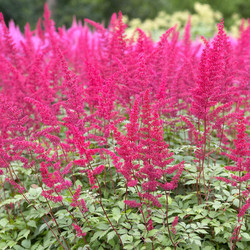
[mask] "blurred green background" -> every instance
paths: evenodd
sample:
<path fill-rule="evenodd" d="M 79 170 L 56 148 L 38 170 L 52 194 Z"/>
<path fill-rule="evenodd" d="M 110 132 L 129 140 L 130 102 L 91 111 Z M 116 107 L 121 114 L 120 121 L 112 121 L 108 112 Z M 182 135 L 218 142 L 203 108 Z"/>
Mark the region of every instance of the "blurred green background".
<path fill-rule="evenodd" d="M 88 18 L 100 22 L 104 21 L 107 24 L 113 12 L 117 12 L 120 10 L 131 19 L 136 18 L 140 18 L 142 21 L 148 19 L 154 19 L 161 10 L 169 14 L 179 11 L 188 10 L 190 13 L 194 13 L 194 6 L 195 0 L 0 0 L 0 12 L 3 12 L 6 23 L 7 23 L 12 19 L 19 25 L 22 30 L 27 21 L 30 23 L 32 28 L 34 28 L 38 18 L 42 16 L 44 3 L 48 1 L 52 14 L 52 16 L 58 26 L 66 25 L 67 27 L 71 26 L 73 14 L 78 20 Z M 241 17 L 247 18 L 249 16 L 250 6 L 250 1 L 244 0 L 201 0 L 197 2 L 209 4 L 213 10 L 221 12 L 225 20 L 226 27 L 232 25 L 231 20 L 232 14 L 237 13 Z"/>

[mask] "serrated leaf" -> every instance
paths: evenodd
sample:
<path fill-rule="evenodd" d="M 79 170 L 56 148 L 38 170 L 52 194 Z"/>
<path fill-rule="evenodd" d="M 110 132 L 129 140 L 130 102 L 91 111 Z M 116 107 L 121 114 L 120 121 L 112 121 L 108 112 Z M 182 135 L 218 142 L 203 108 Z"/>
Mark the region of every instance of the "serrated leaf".
<path fill-rule="evenodd" d="M 99 231 L 95 233 L 91 238 L 90 242 L 92 242 L 96 240 L 96 239 L 100 237 L 100 235 L 104 232 L 101 231 Z"/>
<path fill-rule="evenodd" d="M 239 207 L 239 199 L 235 199 L 233 202 L 233 204 L 237 207 Z"/>
<path fill-rule="evenodd" d="M 47 224 L 45 223 L 41 225 L 39 229 L 39 232 L 42 232 L 47 226 Z"/>
<path fill-rule="evenodd" d="M 4 218 L 0 220 L 0 226 L 4 227 L 3 228 L 10 222 L 5 218 Z"/>
<path fill-rule="evenodd" d="M 215 235 L 219 234 L 221 230 L 222 232 L 223 228 L 221 227 L 215 227 L 214 229 L 215 231 Z"/>
<path fill-rule="evenodd" d="M 18 237 L 18 239 L 25 238 L 27 239 L 28 236 L 30 232 L 31 231 L 27 229 L 23 229 L 23 230 L 19 232 Z"/>
<path fill-rule="evenodd" d="M 196 182 L 196 180 L 190 180 L 186 182 L 185 181 L 185 185 L 195 184 Z"/>
<path fill-rule="evenodd" d="M 36 227 L 36 222 L 33 220 L 30 221 L 26 224 L 29 225 L 31 227 L 37 228 Z"/>
<path fill-rule="evenodd" d="M 222 205 L 221 202 L 220 202 L 216 200 L 215 201 L 213 204 L 213 209 L 214 207 L 215 211 L 219 209 Z"/>
<path fill-rule="evenodd" d="M 133 242 L 133 237 L 127 234 L 123 235 L 121 237 L 122 242 L 125 243 L 129 243 Z"/>
<path fill-rule="evenodd" d="M 12 240 L 8 242 L 7 245 L 8 246 L 11 248 L 16 245 L 17 245 L 17 242 L 16 242 Z"/>
<path fill-rule="evenodd" d="M 137 228 L 141 230 L 145 230 L 145 225 L 141 224 L 137 224 L 137 226 L 136 224 Z"/>
<path fill-rule="evenodd" d="M 112 231 L 108 233 L 107 237 L 107 241 L 110 241 L 112 239 L 114 239 L 112 238 L 116 235 L 115 231 Z"/>
<path fill-rule="evenodd" d="M 205 230 L 203 229 L 199 229 L 195 231 L 198 233 L 205 234 L 207 234 L 209 233 Z"/>
<path fill-rule="evenodd" d="M 15 203 L 23 199 L 23 196 L 21 195 L 15 195 L 14 198 L 9 199 L 5 200 L 4 201 L 0 203 L 0 207 L 5 206 L 3 205 L 8 205 L 12 203 Z"/>
<path fill-rule="evenodd" d="M 152 240 L 149 238 L 147 238 L 143 241 L 147 243 L 152 243 Z"/>
<path fill-rule="evenodd" d="M 36 199 L 40 196 L 42 192 L 42 188 L 40 187 L 36 188 L 30 188 L 28 194 L 29 199 L 33 200 L 31 199 Z"/>
<path fill-rule="evenodd" d="M 112 209 L 113 218 L 117 221 L 115 222 L 118 222 L 121 216 L 121 212 L 119 208 L 117 207 L 116 207 Z"/>
<path fill-rule="evenodd" d="M 161 218 L 156 217 L 152 217 L 152 220 L 155 222 L 162 224 L 163 223 L 163 219 Z"/>
<path fill-rule="evenodd" d="M 246 233 L 242 232 L 244 233 L 241 233 L 241 235 L 245 240 L 250 241 L 250 234 Z"/>
<path fill-rule="evenodd" d="M 99 223 L 99 225 L 98 223 L 96 227 L 101 230 L 107 230 L 109 228 L 109 224 Z"/>
<path fill-rule="evenodd" d="M 202 215 L 196 215 L 193 220 L 198 220 L 204 218 L 204 216 Z"/>
<path fill-rule="evenodd" d="M 118 230 L 119 235 L 120 234 L 126 234 L 128 232 L 127 229 L 121 228 Z"/>
<path fill-rule="evenodd" d="M 209 212 L 209 216 L 212 218 L 215 218 L 218 214 L 218 213 L 214 211 L 210 211 L 212 212 Z"/>
<path fill-rule="evenodd" d="M 134 246 L 130 245 L 126 245 L 125 247 L 124 245 L 124 249 L 130 250 L 134 249 Z"/>
<path fill-rule="evenodd" d="M 151 231 L 146 235 L 149 237 L 155 236 L 159 231 L 160 230 L 154 229 L 153 230 L 149 230 Z"/>

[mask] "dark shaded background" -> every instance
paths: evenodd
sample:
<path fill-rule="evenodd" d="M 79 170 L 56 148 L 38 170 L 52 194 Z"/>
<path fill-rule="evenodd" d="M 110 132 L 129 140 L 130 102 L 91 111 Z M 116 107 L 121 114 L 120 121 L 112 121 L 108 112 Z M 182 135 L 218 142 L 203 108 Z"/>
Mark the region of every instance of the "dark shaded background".
<path fill-rule="evenodd" d="M 100 22 L 104 21 L 107 24 L 112 14 L 121 10 L 123 14 L 127 15 L 130 18 L 151 19 L 155 17 L 159 11 L 164 11 L 170 13 L 181 10 L 188 10 L 192 13 L 194 4 L 198 0 L 0 0 L 0 12 L 3 12 L 6 23 L 8 23 L 11 18 L 21 27 L 22 31 L 24 26 L 28 21 L 33 29 L 38 19 L 38 18 L 42 16 L 45 2 L 49 2 L 48 3 L 52 12 L 52 16 L 58 26 L 66 25 L 68 27 L 72 24 L 72 16 L 76 16 L 77 20 L 87 18 Z M 244 0 L 200 0 L 199 3 L 208 3 L 213 9 L 222 12 L 226 26 L 231 25 L 230 21 L 232 14 L 236 13 L 241 17 L 248 18 L 250 10 L 250 1 Z"/>

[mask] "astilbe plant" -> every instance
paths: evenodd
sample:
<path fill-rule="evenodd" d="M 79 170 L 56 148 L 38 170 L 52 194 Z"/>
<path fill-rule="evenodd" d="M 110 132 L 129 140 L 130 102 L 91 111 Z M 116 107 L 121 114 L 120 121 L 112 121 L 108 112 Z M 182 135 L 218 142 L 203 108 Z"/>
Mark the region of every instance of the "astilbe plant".
<path fill-rule="evenodd" d="M 163 34 L 159 41 L 155 42 L 138 28 L 131 39 L 126 36 L 126 29 L 121 12 L 113 15 L 108 27 L 86 19 L 84 24 L 74 21 L 71 28 L 57 28 L 46 5 L 43 17 L 33 31 L 27 23 L 23 35 L 13 22 L 7 27 L 1 14 L 0 19 L 0 155 L 1 215 L 0 248 L 34 243 L 33 249 L 39 246 L 44 249 L 48 247 L 41 238 L 46 238 L 59 249 L 69 249 L 83 245 L 87 248 L 107 248 L 119 246 L 123 248 L 138 248 L 192 247 L 199 237 L 198 247 L 206 247 L 207 241 L 215 247 L 225 247 L 214 234 L 214 226 L 219 220 L 211 219 L 211 211 L 220 214 L 220 210 L 213 211 L 214 197 L 219 197 L 210 173 L 214 166 L 221 175 L 218 179 L 232 185 L 232 189 L 237 191 L 240 204 L 237 211 L 238 221 L 231 239 L 231 249 L 239 245 L 242 233 L 246 231 L 243 225 L 246 221 L 249 205 L 249 155 L 246 131 L 249 115 L 249 25 L 242 25 L 240 38 L 234 39 L 225 34 L 223 20 L 218 26 L 218 32 L 212 40 L 194 41 L 190 39 L 191 20 L 189 18 L 182 38 L 176 26 L 172 27 Z M 210 218 L 211 222 L 204 222 L 201 217 L 194 217 L 188 208 L 192 209 L 194 213 L 200 209 Z M 236 164 L 223 169 L 217 162 L 222 162 L 232 160 Z M 189 201 L 192 188 L 196 188 L 197 200 Z M 28 235 L 22 236 L 22 228 L 29 230 Z M 35 222 L 36 236 L 30 230 Z M 228 171 L 233 173 L 229 179 L 225 177 Z M 199 232 L 202 223 L 208 224 Z M 194 229 L 188 234 L 189 226 L 198 230 Z M 188 167 L 195 169 L 192 175 Z M 237 137 L 233 142 L 236 127 Z M 231 151 L 221 156 L 220 151 L 227 152 Z M 192 184 L 185 182 L 187 177 Z M 228 210 L 222 212 L 228 215 Z"/>
<path fill-rule="evenodd" d="M 248 182 L 250 178 L 250 153 L 249 146 L 250 148 L 249 138 L 246 132 L 246 128 L 247 122 L 242 116 L 237 125 L 236 124 L 237 137 L 234 141 L 234 149 L 230 149 L 231 153 L 222 153 L 226 156 L 232 161 L 236 163 L 232 166 L 225 166 L 225 169 L 231 172 L 231 178 L 217 177 L 217 179 L 223 181 L 232 186 L 232 188 L 238 190 L 239 207 L 238 210 L 238 220 L 231 238 L 231 249 L 236 249 L 236 244 L 240 239 L 240 233 L 242 225 L 244 221 L 244 216 L 247 210 L 250 206 L 250 187 Z"/>
<path fill-rule="evenodd" d="M 224 31 L 223 20 L 218 25 L 218 33 L 211 43 L 203 38 L 205 45 L 202 52 L 199 67 L 199 72 L 197 78 L 197 86 L 192 91 L 193 102 L 191 104 L 190 114 L 195 116 L 194 123 L 190 122 L 186 117 L 182 117 L 182 119 L 186 124 L 189 130 L 189 134 L 190 138 L 196 146 L 195 154 L 198 173 L 196 187 L 197 185 L 197 195 L 198 203 L 202 203 L 201 190 L 201 180 L 203 183 L 205 200 L 208 200 L 208 194 L 206 188 L 204 172 L 206 157 L 214 152 L 208 146 L 213 142 L 211 141 L 213 130 L 217 131 L 220 140 L 224 139 L 224 132 L 223 127 L 225 123 L 225 113 L 231 110 L 233 102 L 231 102 L 228 96 L 232 96 L 235 92 L 233 87 L 233 80 L 230 74 L 230 69 L 233 70 L 232 65 L 228 57 L 228 48 L 230 44 Z"/>
<path fill-rule="evenodd" d="M 168 201 L 169 191 L 176 188 L 184 166 L 184 161 L 176 165 L 170 165 L 173 160 L 173 153 L 169 152 L 168 147 L 164 140 L 162 123 L 156 111 L 152 110 L 150 103 L 150 93 L 148 89 L 143 95 L 142 108 L 140 112 L 139 97 L 135 100 L 134 106 L 130 114 L 130 122 L 126 125 L 127 129 L 127 135 L 122 135 L 115 129 L 114 135 L 118 145 L 116 149 L 118 155 L 124 162 L 117 170 L 126 178 L 126 189 L 125 204 L 131 207 L 138 207 L 142 214 L 145 226 L 148 231 L 153 229 L 153 226 L 151 218 L 151 207 L 156 207 L 161 208 L 162 206 L 158 199 L 162 194 L 155 194 L 159 190 L 164 190 L 166 197 L 166 216 L 167 226 L 169 230 L 168 218 Z M 128 188 L 133 187 L 137 193 L 137 200 L 128 200 L 129 195 Z M 143 206 L 147 206 L 147 217 L 144 213 Z M 171 178 L 169 176 L 175 172 L 176 172 Z M 172 242 L 172 239 L 169 231 L 169 235 Z"/>

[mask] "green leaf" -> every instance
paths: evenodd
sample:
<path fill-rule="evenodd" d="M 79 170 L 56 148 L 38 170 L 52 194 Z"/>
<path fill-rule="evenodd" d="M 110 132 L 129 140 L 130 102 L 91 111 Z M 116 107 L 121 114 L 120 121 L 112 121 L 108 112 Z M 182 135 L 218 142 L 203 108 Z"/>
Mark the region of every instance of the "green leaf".
<path fill-rule="evenodd" d="M 96 240 L 96 239 L 100 237 L 100 235 L 104 232 L 100 231 L 97 231 L 91 238 L 90 242 L 92 242 Z"/>
<path fill-rule="evenodd" d="M 119 235 L 120 234 L 126 234 L 128 232 L 127 229 L 121 228 L 118 230 Z"/>
<path fill-rule="evenodd" d="M 134 242 L 134 246 L 136 247 L 137 246 L 141 243 L 141 240 L 137 240 L 139 241 Z"/>
<path fill-rule="evenodd" d="M 0 225 L 4 228 L 9 222 L 6 218 L 4 218 L 0 220 Z"/>
<path fill-rule="evenodd" d="M 17 242 L 16 242 L 12 240 L 8 242 L 7 245 L 8 246 L 11 248 L 16 245 L 17 245 Z"/>
<path fill-rule="evenodd" d="M 41 232 L 47 227 L 48 227 L 46 223 L 45 223 L 41 225 L 39 229 L 39 232 Z"/>
<path fill-rule="evenodd" d="M 23 240 L 21 244 L 23 244 L 21 245 L 27 249 L 29 249 L 31 245 L 31 244 L 30 240 L 24 239 L 26 240 Z"/>
<path fill-rule="evenodd" d="M 123 235 L 121 237 L 122 242 L 125 243 L 129 243 L 133 242 L 133 237 L 127 234 Z"/>
<path fill-rule="evenodd" d="M 19 232 L 18 236 L 17 240 L 18 238 L 18 240 L 22 238 L 26 238 L 26 240 L 30 232 L 30 230 L 28 229 L 23 229 L 23 230 Z"/>
<path fill-rule="evenodd" d="M 32 243 L 31 250 L 43 250 L 44 249 L 40 243 L 41 242 L 37 242 L 33 244 Z"/>
<path fill-rule="evenodd" d="M 36 227 L 36 222 L 33 220 L 30 221 L 26 224 L 29 225 L 31 227 L 37 228 Z"/>
<path fill-rule="evenodd" d="M 83 185 L 80 180 L 76 180 L 75 185 L 77 188 L 80 184 L 80 186 L 84 186 Z"/>
<path fill-rule="evenodd" d="M 239 207 L 239 199 L 235 199 L 233 202 L 233 204 L 237 207 Z"/>
<path fill-rule="evenodd" d="M 203 229 L 199 229 L 195 231 L 198 233 L 205 234 L 207 234 L 209 233 L 205 230 Z"/>
<path fill-rule="evenodd" d="M 242 232 L 244 233 L 241 233 L 241 235 L 244 239 L 244 241 L 250 241 L 250 234 L 246 233 Z"/>
<path fill-rule="evenodd" d="M 14 248 L 16 250 L 25 250 L 25 248 L 23 248 L 23 247 L 19 245 L 15 245 Z M 1 247 L 1 249 L 2 249 L 2 248 Z"/>
<path fill-rule="evenodd" d="M 153 229 L 152 231 L 151 229 L 147 236 L 150 237 L 154 236 L 160 231 L 156 229 Z"/>
<path fill-rule="evenodd" d="M 147 238 L 143 241 L 147 243 L 152 243 L 152 240 L 149 238 Z"/>
<path fill-rule="evenodd" d="M 215 211 L 219 209 L 222 205 L 221 202 L 220 202 L 216 200 L 215 201 L 213 205 L 213 209 L 214 207 Z"/>
<path fill-rule="evenodd" d="M 145 230 L 145 225 L 141 224 L 137 224 L 137 226 L 136 224 L 137 228 L 141 230 Z"/>
<path fill-rule="evenodd" d="M 168 204 L 171 205 L 172 203 L 172 199 L 169 195 L 168 197 Z"/>
<path fill-rule="evenodd" d="M 210 211 L 212 212 L 209 212 L 209 216 L 212 218 L 215 218 L 218 214 L 218 213 L 214 211 Z"/>
<path fill-rule="evenodd" d="M 152 217 L 152 220 L 155 222 L 162 224 L 163 223 L 163 219 L 161 218 L 156 217 Z M 145 226 L 144 225 L 144 227 L 145 227 Z"/>
<path fill-rule="evenodd" d="M 109 228 L 109 224 L 104 223 L 106 224 L 103 223 L 100 223 L 99 225 L 98 223 L 96 227 L 101 230 L 107 230 Z"/>
<path fill-rule="evenodd" d="M 8 247 L 5 242 L 0 242 L 0 249 L 4 250 L 5 249 Z"/>
<path fill-rule="evenodd" d="M 112 209 L 113 218 L 117 221 L 115 222 L 118 222 L 121 216 L 121 212 L 119 208 L 117 207 L 116 207 Z"/>
<path fill-rule="evenodd" d="M 215 232 L 215 235 L 219 234 L 222 230 L 223 232 L 223 227 L 216 227 L 214 228 Z"/>
<path fill-rule="evenodd" d="M 103 231 L 102 234 L 98 237 L 101 238 L 107 234 L 108 232 L 108 230 Z"/>
<path fill-rule="evenodd" d="M 126 204 L 122 201 L 118 201 L 120 202 L 117 202 L 117 205 L 122 209 L 124 209 L 125 205 Z"/>
<path fill-rule="evenodd" d="M 42 192 L 42 188 L 40 187 L 36 188 L 30 188 L 28 193 L 29 195 L 29 199 L 36 199 L 40 196 Z"/>
<path fill-rule="evenodd" d="M 15 203 L 23 199 L 22 195 L 15 195 L 14 198 L 9 199 L 5 200 L 4 201 L 0 203 L 0 207 L 5 206 L 3 205 L 8 205 L 12 203 Z"/>
<path fill-rule="evenodd" d="M 223 226 L 228 228 L 231 229 L 232 225 L 228 222 L 224 223 L 223 222 Z"/>
<path fill-rule="evenodd" d="M 186 180 L 185 185 L 195 184 L 196 182 L 196 180 L 188 180 L 190 181 L 187 181 Z"/>
<path fill-rule="evenodd" d="M 202 215 L 196 215 L 193 220 L 198 220 L 204 218 L 204 216 Z"/>
<path fill-rule="evenodd" d="M 107 237 L 107 241 L 110 241 L 112 239 L 114 239 L 112 238 L 116 235 L 115 231 L 112 231 L 108 233 Z"/>
<path fill-rule="evenodd" d="M 124 249 L 130 250 L 134 249 L 134 246 L 132 245 L 127 245 L 123 247 L 125 248 Z"/>
<path fill-rule="evenodd" d="M 213 250 L 216 249 L 212 246 L 206 246 L 202 249 L 205 250 Z"/>

